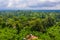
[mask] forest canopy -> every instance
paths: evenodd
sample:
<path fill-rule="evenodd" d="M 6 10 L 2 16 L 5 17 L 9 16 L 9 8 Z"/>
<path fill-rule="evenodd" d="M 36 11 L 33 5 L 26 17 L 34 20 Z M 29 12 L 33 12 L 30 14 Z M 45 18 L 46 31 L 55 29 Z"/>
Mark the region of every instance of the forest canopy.
<path fill-rule="evenodd" d="M 28 35 L 32 34 L 33 37 L 33 35 L 39 38 L 35 39 L 30 38 L 32 39 L 30 40 L 60 40 L 60 12 L 39 12 L 29 11 L 25 11 L 19 10 L 17 11 L 0 11 L 0 40 L 24 40 L 24 38 L 27 40 L 29 40 L 25 37 Z"/>

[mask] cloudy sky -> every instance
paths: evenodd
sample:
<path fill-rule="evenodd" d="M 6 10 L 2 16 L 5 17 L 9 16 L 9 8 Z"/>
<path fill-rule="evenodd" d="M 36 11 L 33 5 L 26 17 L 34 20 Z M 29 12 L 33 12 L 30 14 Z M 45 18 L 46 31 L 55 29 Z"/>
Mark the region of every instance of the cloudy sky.
<path fill-rule="evenodd" d="M 60 0 L 0 0 L 0 10 L 3 9 L 29 9 L 38 10 L 45 9 L 43 10 L 47 9 L 51 9 L 54 10 L 52 9 L 56 10 L 60 10 Z"/>

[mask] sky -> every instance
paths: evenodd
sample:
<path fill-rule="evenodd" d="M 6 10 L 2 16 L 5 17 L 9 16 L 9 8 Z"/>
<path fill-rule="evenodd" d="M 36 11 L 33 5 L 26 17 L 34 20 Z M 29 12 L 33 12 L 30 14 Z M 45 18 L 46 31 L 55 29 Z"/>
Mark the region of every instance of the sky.
<path fill-rule="evenodd" d="M 60 10 L 60 0 L 0 0 L 0 10 L 5 9 L 21 9 L 19 10 L 24 9 L 22 10 L 27 9 L 32 10 L 30 9 L 35 10 L 47 10 L 45 9 L 52 10 Z"/>

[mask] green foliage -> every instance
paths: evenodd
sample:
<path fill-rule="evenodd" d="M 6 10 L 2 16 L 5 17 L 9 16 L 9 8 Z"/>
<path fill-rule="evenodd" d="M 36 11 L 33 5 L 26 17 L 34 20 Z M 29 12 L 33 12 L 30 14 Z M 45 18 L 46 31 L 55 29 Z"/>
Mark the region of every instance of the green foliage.
<path fill-rule="evenodd" d="M 19 11 L 0 11 L 0 40 L 23 40 L 23 37 L 24 39 L 27 35 L 32 34 L 33 34 L 33 35 L 38 37 L 38 39 L 32 39 L 35 40 L 60 40 L 60 34 L 59 36 L 60 32 L 60 13 L 58 12 L 59 13 L 55 12 L 37 12 L 27 11 L 23 11 L 17 10 Z"/>
<path fill-rule="evenodd" d="M 0 40 L 14 40 L 15 39 L 16 40 L 17 36 L 16 38 L 17 35 L 16 34 L 17 30 L 16 29 L 8 28 L 2 28 L 4 29 L 0 29 Z"/>
<path fill-rule="evenodd" d="M 19 34 L 19 40 L 21 40 L 27 36 L 27 35 L 31 33 L 30 28 L 31 27 L 26 27 L 22 29 Z"/>
<path fill-rule="evenodd" d="M 42 24 L 40 19 L 35 19 L 37 20 L 30 21 L 31 26 L 32 24 L 31 30 L 35 31 L 33 30 L 38 31 L 39 31 L 43 32 L 44 30 L 44 28 Z"/>
<path fill-rule="evenodd" d="M 48 33 L 49 35 L 52 40 L 60 40 L 60 26 L 54 26 L 48 29 Z"/>

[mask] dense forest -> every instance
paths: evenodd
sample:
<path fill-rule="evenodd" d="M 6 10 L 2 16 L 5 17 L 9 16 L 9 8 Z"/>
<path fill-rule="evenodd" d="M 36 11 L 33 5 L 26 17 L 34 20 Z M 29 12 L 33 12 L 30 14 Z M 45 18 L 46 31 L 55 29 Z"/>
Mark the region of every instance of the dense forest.
<path fill-rule="evenodd" d="M 30 40 L 28 39 L 33 40 L 60 40 L 60 12 L 39 12 L 29 11 L 25 11 L 19 10 L 17 11 L 0 11 L 0 40 Z M 32 38 L 31 36 L 35 37 L 36 38 Z M 31 37 L 29 37 L 29 36 L 30 36 Z"/>

